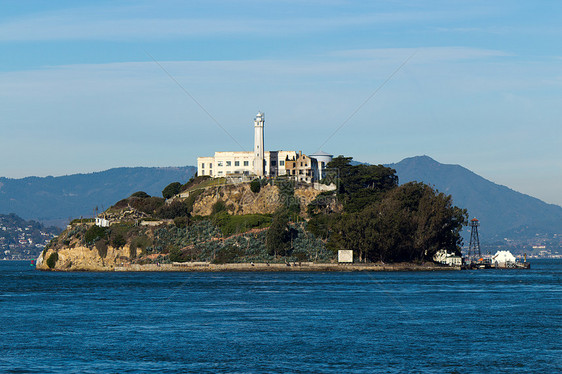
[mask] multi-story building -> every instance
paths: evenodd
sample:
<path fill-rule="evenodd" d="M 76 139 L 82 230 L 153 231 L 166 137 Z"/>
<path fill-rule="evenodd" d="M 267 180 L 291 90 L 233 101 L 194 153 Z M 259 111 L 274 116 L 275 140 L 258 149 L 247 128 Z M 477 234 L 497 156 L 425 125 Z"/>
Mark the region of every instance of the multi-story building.
<path fill-rule="evenodd" d="M 285 166 L 287 174 L 293 179 L 297 181 L 302 182 L 312 183 L 315 179 L 317 167 L 317 160 L 302 154 L 302 151 L 300 151 L 295 157 L 289 158 L 285 161 Z"/>
<path fill-rule="evenodd" d="M 294 151 L 264 151 L 264 136 L 265 114 L 259 111 L 254 121 L 254 151 L 222 152 L 217 152 L 211 157 L 197 157 L 198 176 L 224 177 L 233 176 L 275 177 L 290 174 L 297 180 L 310 183 L 318 179 L 322 179 L 323 169 L 332 156 L 322 152 L 310 157 Z M 288 160 L 292 160 L 291 167 L 287 167 Z M 303 161 L 307 166 L 301 167 Z M 298 159 L 298 164 L 293 163 Z M 317 162 L 317 158 L 322 160 Z M 318 165 L 322 165 L 319 170 Z"/>

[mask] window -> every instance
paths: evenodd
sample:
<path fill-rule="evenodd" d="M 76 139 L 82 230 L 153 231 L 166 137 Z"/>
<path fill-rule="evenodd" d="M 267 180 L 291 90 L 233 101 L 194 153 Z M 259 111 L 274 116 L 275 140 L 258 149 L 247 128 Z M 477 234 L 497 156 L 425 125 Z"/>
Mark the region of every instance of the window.
<path fill-rule="evenodd" d="M 202 163 L 201 166 L 202 169 L 206 168 L 205 167 L 205 163 Z"/>
<path fill-rule="evenodd" d="M 217 164 L 218 167 L 222 167 L 223 166 L 223 162 L 222 161 L 218 161 Z"/>
<path fill-rule="evenodd" d="M 222 175 L 223 173 L 224 172 L 220 171 L 219 170 L 218 175 Z"/>
<path fill-rule="evenodd" d="M 209 166 L 210 169 L 212 169 L 212 165 L 214 164 L 210 163 Z"/>
<path fill-rule="evenodd" d="M 249 161 L 244 161 L 243 164 L 244 162 L 244 166 L 249 166 Z"/>
<path fill-rule="evenodd" d="M 239 161 L 235 161 L 235 166 L 240 166 L 240 162 Z"/>
<path fill-rule="evenodd" d="M 279 165 L 282 166 L 284 166 L 284 161 L 279 161 Z"/>
<path fill-rule="evenodd" d="M 226 161 L 226 166 L 231 166 L 231 161 Z"/>

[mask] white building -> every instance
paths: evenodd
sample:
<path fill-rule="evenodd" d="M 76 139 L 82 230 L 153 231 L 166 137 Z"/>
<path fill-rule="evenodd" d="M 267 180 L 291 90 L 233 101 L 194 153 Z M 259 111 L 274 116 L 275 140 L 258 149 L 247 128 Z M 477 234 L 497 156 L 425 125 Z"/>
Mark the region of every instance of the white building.
<path fill-rule="evenodd" d="M 100 227 L 109 227 L 110 225 L 109 219 L 108 221 L 107 219 L 100 217 L 96 217 L 95 220 L 95 225 L 99 226 Z"/>
<path fill-rule="evenodd" d="M 450 266 L 461 266 L 462 264 L 462 257 L 454 254 L 450 253 L 443 249 L 437 251 L 433 257 L 433 261 Z"/>
<path fill-rule="evenodd" d="M 315 178 L 318 180 L 324 179 L 326 176 L 326 172 L 327 164 L 332 161 L 333 155 L 327 153 L 322 151 L 320 151 L 308 156 L 312 159 L 316 159 L 316 163 Z"/>
<path fill-rule="evenodd" d="M 259 111 L 254 120 L 254 151 L 224 152 L 215 152 L 214 157 L 198 157 L 197 162 L 198 171 L 197 175 L 202 176 L 221 177 L 241 175 L 263 177 L 274 177 L 287 174 L 284 161 L 297 159 L 297 151 L 264 151 L 264 136 L 265 114 Z M 322 176 L 325 165 L 333 157 L 326 153 L 321 152 L 310 158 L 318 158 L 324 167 L 316 173 Z"/>
<path fill-rule="evenodd" d="M 265 151 L 263 159 L 256 160 L 254 153 L 250 152 L 238 151 L 240 152 L 215 152 L 214 157 L 198 157 L 198 176 L 224 177 L 230 175 L 249 175 L 272 177 L 286 174 L 285 165 L 286 158 L 292 158 L 296 157 L 297 152 L 293 151 Z M 257 161 L 263 165 L 264 171 L 261 175 L 256 174 Z"/>

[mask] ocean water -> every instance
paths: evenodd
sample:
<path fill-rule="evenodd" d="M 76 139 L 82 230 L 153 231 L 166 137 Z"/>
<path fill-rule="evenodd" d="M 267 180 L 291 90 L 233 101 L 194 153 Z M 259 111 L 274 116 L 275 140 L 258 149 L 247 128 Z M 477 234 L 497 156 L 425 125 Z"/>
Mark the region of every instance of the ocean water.
<path fill-rule="evenodd" d="M 438 272 L 348 273 L 71 273 L 35 271 L 27 262 L 0 262 L 0 372 L 19 373 L 126 373 L 130 372 L 277 373 L 360 373 L 383 372 L 475 373 L 486 372 L 515 373 L 562 373 L 562 260 L 534 260 L 531 270 L 494 270 Z"/>

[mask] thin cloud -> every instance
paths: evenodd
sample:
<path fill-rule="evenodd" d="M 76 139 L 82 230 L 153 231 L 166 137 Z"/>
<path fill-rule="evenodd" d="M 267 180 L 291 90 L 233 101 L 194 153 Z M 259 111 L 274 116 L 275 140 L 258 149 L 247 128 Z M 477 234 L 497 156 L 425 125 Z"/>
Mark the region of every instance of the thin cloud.
<path fill-rule="evenodd" d="M 512 56 L 512 54 L 501 50 L 485 49 L 462 47 L 425 47 L 423 48 L 394 48 L 372 49 L 365 49 L 343 50 L 332 52 L 332 56 L 337 57 L 342 57 L 350 59 L 376 60 L 382 60 L 395 59 L 401 56 L 406 56 L 416 51 L 415 63 L 424 63 L 442 61 L 454 61 L 478 59 L 484 59 L 494 57 L 501 57 Z"/>
<path fill-rule="evenodd" d="M 259 37 L 277 35 L 281 36 L 320 32 L 333 29 L 423 21 L 434 19 L 446 19 L 453 15 L 449 12 L 438 11 L 428 12 L 419 11 L 364 13 L 341 16 L 315 16 L 296 17 L 290 14 L 279 17 L 272 16 L 266 17 L 218 15 L 212 18 L 171 17 L 143 16 L 147 11 L 146 9 L 128 14 L 122 10 L 117 11 L 103 10 L 93 11 L 89 8 L 65 10 L 32 15 L 0 23 L 0 42 L 74 40 L 156 40 L 169 38 L 213 36 L 252 35 Z"/>

